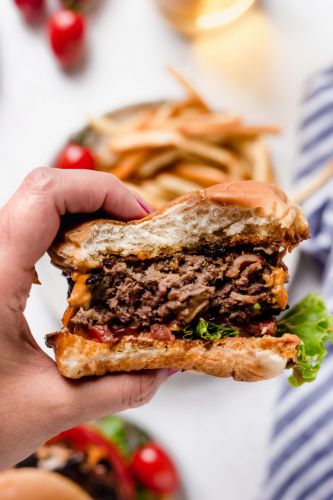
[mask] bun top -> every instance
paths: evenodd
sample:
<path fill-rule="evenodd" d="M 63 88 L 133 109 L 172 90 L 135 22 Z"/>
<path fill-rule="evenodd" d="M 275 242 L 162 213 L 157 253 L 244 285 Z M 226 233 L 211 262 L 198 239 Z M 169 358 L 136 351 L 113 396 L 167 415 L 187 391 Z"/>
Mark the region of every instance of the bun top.
<path fill-rule="evenodd" d="M 4 471 L 0 473 L 0 500 L 74 500 L 92 500 L 92 498 L 74 482 L 57 473 L 35 468 L 21 468 Z"/>
<path fill-rule="evenodd" d="M 212 186 L 204 190 L 205 194 L 209 199 L 218 203 L 224 206 L 229 205 L 233 205 L 245 209 L 255 209 L 258 215 L 267 216 L 272 216 L 278 219 L 283 219 L 286 215 L 287 217 L 291 207 L 288 203 L 288 199 L 285 193 L 275 185 L 252 180 L 250 181 L 234 181 L 226 182 Z"/>
<path fill-rule="evenodd" d="M 125 223 L 108 219 L 99 219 L 82 223 L 71 229 L 61 229 L 49 252 L 53 263 L 59 267 L 82 271 L 101 266 L 107 255 L 136 256 L 141 259 L 153 258 L 174 253 L 181 250 L 192 250 L 205 245 L 222 247 L 248 244 L 267 246 L 275 245 L 290 250 L 301 241 L 309 237 L 309 229 L 300 207 L 289 203 L 285 194 L 274 185 L 256 181 L 234 181 L 220 184 L 190 193 L 174 200 L 142 219 Z"/>

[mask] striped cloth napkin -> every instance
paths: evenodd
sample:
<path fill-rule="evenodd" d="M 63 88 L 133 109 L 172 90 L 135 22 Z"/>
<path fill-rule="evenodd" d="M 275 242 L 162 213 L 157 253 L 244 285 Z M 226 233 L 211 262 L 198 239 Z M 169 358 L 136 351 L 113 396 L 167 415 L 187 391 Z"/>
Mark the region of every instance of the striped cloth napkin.
<path fill-rule="evenodd" d="M 315 382 L 296 388 L 290 387 L 285 379 L 274 413 L 273 431 L 269 448 L 269 455 L 267 475 L 260 496 L 260 500 L 333 500 L 333 350 L 329 349 L 328 355 Z M 333 66 L 313 76 L 307 83 L 302 108 L 302 118 L 300 126 L 301 148 L 296 174 L 296 181 L 304 181 L 309 179 L 333 157 Z M 331 179 L 302 205 L 310 224 L 312 238 L 302 245 L 302 250 L 320 262 L 323 269 L 322 293 L 330 311 L 333 311 L 333 179 Z"/>

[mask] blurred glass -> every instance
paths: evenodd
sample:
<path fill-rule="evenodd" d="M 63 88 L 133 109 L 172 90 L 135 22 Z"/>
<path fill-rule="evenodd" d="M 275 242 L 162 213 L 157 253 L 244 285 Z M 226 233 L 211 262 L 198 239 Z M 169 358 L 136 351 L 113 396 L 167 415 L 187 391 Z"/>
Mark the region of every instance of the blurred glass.
<path fill-rule="evenodd" d="M 187 35 L 197 35 L 223 26 L 231 22 L 236 19 L 251 7 L 255 0 L 155 0 L 161 12 L 172 25 L 178 30 Z"/>

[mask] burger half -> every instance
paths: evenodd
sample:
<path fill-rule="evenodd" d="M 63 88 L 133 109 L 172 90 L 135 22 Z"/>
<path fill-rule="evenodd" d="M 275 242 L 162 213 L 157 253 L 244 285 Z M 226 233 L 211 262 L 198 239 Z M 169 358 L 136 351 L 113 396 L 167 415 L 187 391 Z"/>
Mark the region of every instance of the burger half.
<path fill-rule="evenodd" d="M 49 253 L 54 264 L 63 270 L 69 284 L 68 307 L 63 316 L 63 329 L 48 336 L 48 344 L 53 346 L 58 367 L 63 376 L 74 378 L 91 375 L 102 375 L 107 372 L 165 368 L 197 371 L 221 377 L 232 377 L 237 380 L 255 381 L 277 376 L 285 367 L 294 366 L 294 383 L 314 378 L 317 367 L 306 348 L 308 327 L 304 331 L 304 314 L 308 315 L 305 321 L 322 348 L 330 334 L 331 320 L 320 297 L 311 293 L 301 304 L 301 316 L 292 310 L 278 323 L 277 316 L 288 307 L 288 297 L 285 285 L 288 280 L 288 272 L 282 258 L 309 235 L 309 228 L 300 208 L 288 202 L 286 195 L 274 185 L 253 181 L 226 182 L 177 199 L 143 219 L 126 223 L 107 219 L 87 221 L 70 228 L 62 228 Z"/>

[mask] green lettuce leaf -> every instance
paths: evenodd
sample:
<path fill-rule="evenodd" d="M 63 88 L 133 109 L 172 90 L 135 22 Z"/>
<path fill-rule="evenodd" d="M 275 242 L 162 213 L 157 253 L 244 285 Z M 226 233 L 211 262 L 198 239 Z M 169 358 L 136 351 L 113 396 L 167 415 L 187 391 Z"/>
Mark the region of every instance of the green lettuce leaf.
<path fill-rule="evenodd" d="M 240 332 L 234 329 L 224 326 L 215 324 L 211 322 L 207 321 L 200 317 L 196 324 L 189 325 L 184 329 L 183 333 L 184 333 L 183 337 L 186 339 L 191 339 L 200 338 L 204 340 L 214 340 L 223 338 L 228 337 L 233 337 L 239 335 Z"/>
<path fill-rule="evenodd" d="M 298 303 L 289 310 L 277 323 L 277 334 L 291 333 L 297 335 L 301 340 L 298 350 L 296 363 L 293 368 L 293 373 L 289 378 L 289 383 L 294 386 L 302 385 L 305 382 L 310 382 L 315 379 L 320 368 L 321 364 L 327 353 L 326 344 L 329 342 L 333 343 L 333 316 L 328 313 L 323 298 L 317 293 L 309 293 Z"/>

